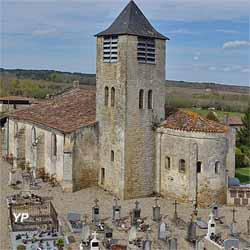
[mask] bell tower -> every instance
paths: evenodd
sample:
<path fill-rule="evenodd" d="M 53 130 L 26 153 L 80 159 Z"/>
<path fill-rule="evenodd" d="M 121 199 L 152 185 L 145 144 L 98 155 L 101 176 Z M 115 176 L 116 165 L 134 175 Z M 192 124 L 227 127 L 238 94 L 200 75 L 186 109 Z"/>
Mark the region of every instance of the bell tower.
<path fill-rule="evenodd" d="M 99 143 L 99 156 L 100 160 L 99 185 L 105 189 L 111 191 L 122 199 L 127 199 L 151 195 L 154 190 L 154 174 L 156 154 L 155 153 L 155 138 L 154 125 L 161 121 L 165 118 L 165 54 L 166 41 L 168 38 L 157 32 L 152 26 L 138 7 L 133 0 L 129 3 L 109 28 L 102 32 L 97 34 L 97 75 L 96 118 L 99 123 L 100 132 Z"/>

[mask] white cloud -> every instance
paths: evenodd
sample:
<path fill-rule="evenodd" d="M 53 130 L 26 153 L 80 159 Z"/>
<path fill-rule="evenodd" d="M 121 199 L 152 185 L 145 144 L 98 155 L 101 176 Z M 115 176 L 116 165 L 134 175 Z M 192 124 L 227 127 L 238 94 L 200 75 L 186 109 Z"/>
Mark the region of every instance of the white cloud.
<path fill-rule="evenodd" d="M 214 71 L 217 69 L 215 66 L 211 66 L 210 65 L 209 70 Z"/>
<path fill-rule="evenodd" d="M 199 56 L 195 56 L 194 55 L 193 60 L 199 60 Z"/>
<path fill-rule="evenodd" d="M 53 34 L 54 34 L 58 31 L 54 28 L 49 28 L 51 29 L 38 29 L 33 31 L 32 34 L 32 35 L 37 36 L 45 36 Z"/>
<path fill-rule="evenodd" d="M 186 29 L 183 29 L 179 28 L 181 29 L 172 30 L 168 31 L 169 34 L 184 35 L 192 34 L 195 33 L 191 31 Z"/>
<path fill-rule="evenodd" d="M 235 49 L 245 47 L 250 46 L 250 41 L 242 41 L 237 40 L 233 41 L 229 41 L 224 43 L 223 45 L 223 49 Z"/>
<path fill-rule="evenodd" d="M 244 70 L 243 68 L 241 72 L 244 73 L 250 73 L 250 69 L 249 68 L 245 68 Z"/>
<path fill-rule="evenodd" d="M 229 67 L 224 67 L 222 70 L 222 71 L 227 72 L 231 71 L 231 68 Z"/>
<path fill-rule="evenodd" d="M 216 32 L 218 32 L 226 34 L 239 34 L 240 32 L 236 30 L 222 29 L 216 29 Z"/>

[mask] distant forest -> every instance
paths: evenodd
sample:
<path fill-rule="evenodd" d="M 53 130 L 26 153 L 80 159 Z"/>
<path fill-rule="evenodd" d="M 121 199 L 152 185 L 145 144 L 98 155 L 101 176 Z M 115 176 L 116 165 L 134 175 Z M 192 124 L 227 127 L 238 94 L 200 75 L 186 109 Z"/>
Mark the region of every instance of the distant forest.
<path fill-rule="evenodd" d="M 180 81 L 166 80 L 166 102 L 169 106 L 186 108 L 195 107 L 207 108 L 212 107 L 223 111 L 244 112 L 249 102 L 250 96 L 250 91 L 249 87 L 226 85 L 204 82 L 192 82 Z M 17 95 L 38 98 L 45 98 L 50 95 L 54 95 L 62 92 L 72 87 L 73 85 L 73 81 L 78 80 L 81 85 L 96 85 L 96 78 L 95 74 L 74 73 L 49 70 L 35 70 L 13 69 L 6 69 L 0 68 L 0 96 Z"/>

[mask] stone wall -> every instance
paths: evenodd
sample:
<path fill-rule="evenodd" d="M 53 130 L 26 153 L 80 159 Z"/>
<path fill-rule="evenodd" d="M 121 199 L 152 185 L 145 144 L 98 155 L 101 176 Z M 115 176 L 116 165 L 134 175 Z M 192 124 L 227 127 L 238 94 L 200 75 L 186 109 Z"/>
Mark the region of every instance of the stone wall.
<path fill-rule="evenodd" d="M 157 162 L 156 175 L 158 176 L 156 179 L 156 191 L 165 196 L 171 196 L 184 201 L 195 201 L 196 179 L 196 162 L 201 161 L 201 172 L 197 173 L 198 187 L 198 201 L 201 206 L 205 206 L 215 202 L 224 204 L 226 199 L 226 193 L 227 163 L 230 159 L 234 162 L 234 155 L 228 156 L 229 152 L 229 141 L 228 134 L 203 133 L 199 132 L 189 132 L 177 130 L 160 128 L 158 129 L 157 142 Z M 181 159 L 185 160 L 185 173 L 179 172 L 179 165 Z M 168 167 L 167 156 L 170 160 L 170 167 Z"/>
<path fill-rule="evenodd" d="M 100 167 L 99 180 L 99 185 L 122 198 L 126 199 L 149 195 L 153 192 L 154 167 L 155 163 L 155 149 L 154 132 L 152 129 L 153 122 L 164 118 L 165 88 L 164 84 L 165 78 L 165 41 L 156 40 L 156 64 L 140 64 L 137 60 L 137 36 L 119 36 L 118 47 L 118 59 L 117 63 L 103 63 L 103 37 L 97 37 L 97 112 L 96 118 L 99 124 L 100 131 L 99 142 Z M 139 110 L 139 90 L 144 88 L 144 103 L 147 104 L 147 96 L 148 90 L 153 90 L 153 110 L 148 110 L 146 104 L 143 110 Z M 115 87 L 115 106 L 111 108 L 110 88 Z M 104 99 L 105 87 L 109 87 L 109 105 L 105 106 Z M 111 156 L 111 151 L 114 151 L 114 160 Z M 101 180 L 104 172 L 105 180 Z"/>
<path fill-rule="evenodd" d="M 72 170 L 73 178 L 73 190 L 75 191 L 80 189 L 98 185 L 98 176 L 99 172 L 98 165 L 98 125 L 94 126 L 91 126 L 83 128 L 78 131 L 74 133 L 73 140 L 74 140 L 73 151 L 73 172 Z M 66 152 L 70 153 L 69 151 Z"/>

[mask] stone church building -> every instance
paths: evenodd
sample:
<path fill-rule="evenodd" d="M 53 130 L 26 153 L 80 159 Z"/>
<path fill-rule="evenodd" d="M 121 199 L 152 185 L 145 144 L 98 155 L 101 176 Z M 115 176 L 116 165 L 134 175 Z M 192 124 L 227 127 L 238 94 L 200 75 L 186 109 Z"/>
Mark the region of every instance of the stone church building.
<path fill-rule="evenodd" d="M 97 47 L 96 88 L 88 87 L 76 87 L 60 96 L 29 108 L 11 113 L 6 126 L 7 136 L 7 152 L 14 155 L 17 166 L 22 160 L 37 169 L 42 168 L 50 175 L 54 174 L 65 191 L 74 191 L 91 186 L 98 185 L 122 199 L 128 199 L 152 195 L 156 193 L 166 196 L 170 196 L 185 201 L 193 201 L 198 193 L 199 203 L 225 202 L 228 176 L 234 177 L 234 151 L 235 135 L 228 127 L 206 119 L 195 113 L 179 110 L 166 111 L 165 107 L 166 52 L 166 43 L 169 39 L 155 30 L 133 0 L 126 7 L 108 29 L 96 35 Z"/>

